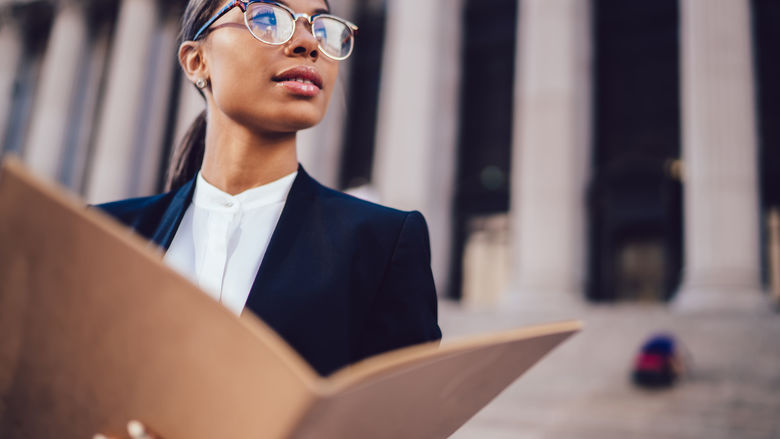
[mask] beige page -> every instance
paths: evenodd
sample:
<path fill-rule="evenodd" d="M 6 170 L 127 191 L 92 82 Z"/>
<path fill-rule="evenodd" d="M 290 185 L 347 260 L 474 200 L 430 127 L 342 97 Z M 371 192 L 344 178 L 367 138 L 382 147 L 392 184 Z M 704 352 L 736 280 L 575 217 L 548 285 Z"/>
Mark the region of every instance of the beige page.
<path fill-rule="evenodd" d="M 319 377 L 282 339 L 253 316 L 239 319 L 162 263 L 160 252 L 98 212 L 87 211 L 81 203 L 35 180 L 16 162 L 6 162 L 0 172 L 0 438 L 89 438 L 97 432 L 121 435 L 127 419 L 142 419 L 169 439 L 226 438 L 426 438 L 447 437 L 554 347 L 581 327 L 577 322 L 544 325 L 456 341 L 439 346 L 435 344 L 417 346 L 374 357 L 325 378 Z"/>

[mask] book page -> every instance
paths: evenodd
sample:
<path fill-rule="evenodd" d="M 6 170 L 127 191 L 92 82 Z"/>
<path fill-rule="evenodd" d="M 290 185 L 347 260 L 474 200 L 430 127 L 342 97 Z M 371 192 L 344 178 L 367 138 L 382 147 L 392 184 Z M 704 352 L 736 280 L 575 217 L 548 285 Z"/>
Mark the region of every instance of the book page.
<path fill-rule="evenodd" d="M 417 438 L 424 439 L 448 437 L 556 346 L 581 328 L 580 322 L 564 322 L 532 327 L 458 340 L 439 347 L 435 344 L 418 346 L 374 357 L 335 374 L 329 379 L 325 397 L 319 400 L 303 420 L 293 438 Z"/>
<path fill-rule="evenodd" d="M 237 318 L 162 263 L 160 255 L 132 233 L 30 178 L 18 164 L 5 164 L 0 175 L 0 354 L 0 438 L 89 438 L 97 432 L 120 435 L 129 419 L 141 419 L 170 438 L 194 438 L 285 437 L 312 401 L 318 378 L 305 362 L 273 332 L 257 320 Z"/>

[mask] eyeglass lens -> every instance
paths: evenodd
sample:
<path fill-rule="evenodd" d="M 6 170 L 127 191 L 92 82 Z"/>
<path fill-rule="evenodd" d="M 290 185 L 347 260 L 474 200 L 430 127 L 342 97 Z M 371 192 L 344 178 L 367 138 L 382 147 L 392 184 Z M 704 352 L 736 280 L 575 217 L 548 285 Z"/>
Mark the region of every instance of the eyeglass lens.
<path fill-rule="evenodd" d="M 253 35 L 258 39 L 269 44 L 281 44 L 289 40 L 294 32 L 295 20 L 287 10 L 272 4 L 264 3 L 250 3 L 246 12 L 247 23 Z M 336 59 L 344 59 L 351 53 L 354 42 L 353 33 L 349 26 L 339 20 L 325 16 L 314 18 L 312 26 L 312 33 L 318 41 L 321 50 L 327 55 Z"/>

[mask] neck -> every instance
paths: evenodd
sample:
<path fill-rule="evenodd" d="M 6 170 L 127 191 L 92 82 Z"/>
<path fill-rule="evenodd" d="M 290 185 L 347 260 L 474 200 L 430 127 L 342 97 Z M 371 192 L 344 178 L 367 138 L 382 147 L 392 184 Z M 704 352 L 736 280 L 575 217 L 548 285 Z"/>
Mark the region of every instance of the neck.
<path fill-rule="evenodd" d="M 232 121 L 214 120 L 209 116 L 204 157 L 201 173 L 204 179 L 224 192 L 234 195 L 279 179 L 297 170 L 298 165 L 296 147 L 296 133 L 258 133 Z"/>

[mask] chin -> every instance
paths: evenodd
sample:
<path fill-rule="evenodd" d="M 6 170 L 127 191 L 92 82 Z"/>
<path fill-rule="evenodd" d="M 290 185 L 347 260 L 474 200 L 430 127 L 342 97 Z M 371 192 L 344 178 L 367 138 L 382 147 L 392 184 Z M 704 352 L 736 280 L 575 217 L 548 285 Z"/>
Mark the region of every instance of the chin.
<path fill-rule="evenodd" d="M 261 132 L 291 133 L 310 128 L 318 124 L 324 117 L 328 106 L 329 96 L 320 96 L 314 99 L 282 99 L 256 100 L 252 102 L 263 102 L 263 105 L 248 105 L 245 97 L 226 100 L 229 105 L 217 105 L 221 112 L 230 119 L 254 131 Z"/>
<path fill-rule="evenodd" d="M 325 115 L 319 111 L 298 111 L 293 110 L 281 112 L 276 112 L 272 115 L 264 114 L 261 115 L 248 113 L 243 113 L 234 114 L 229 117 L 240 124 L 256 132 L 277 133 L 291 133 L 310 128 L 318 124 Z"/>
<path fill-rule="evenodd" d="M 317 108 L 313 108 L 310 106 L 293 106 L 292 108 L 288 108 L 276 114 L 270 120 L 266 119 L 267 123 L 266 128 L 283 132 L 295 132 L 310 128 L 320 123 L 324 116 L 324 112 Z M 258 118 L 257 120 L 262 120 L 262 118 Z"/>
<path fill-rule="evenodd" d="M 310 128 L 320 123 L 324 115 L 317 114 L 315 115 L 300 113 L 290 115 L 291 116 L 283 119 L 282 125 L 283 125 L 290 130 L 294 131 L 298 131 Z"/>

